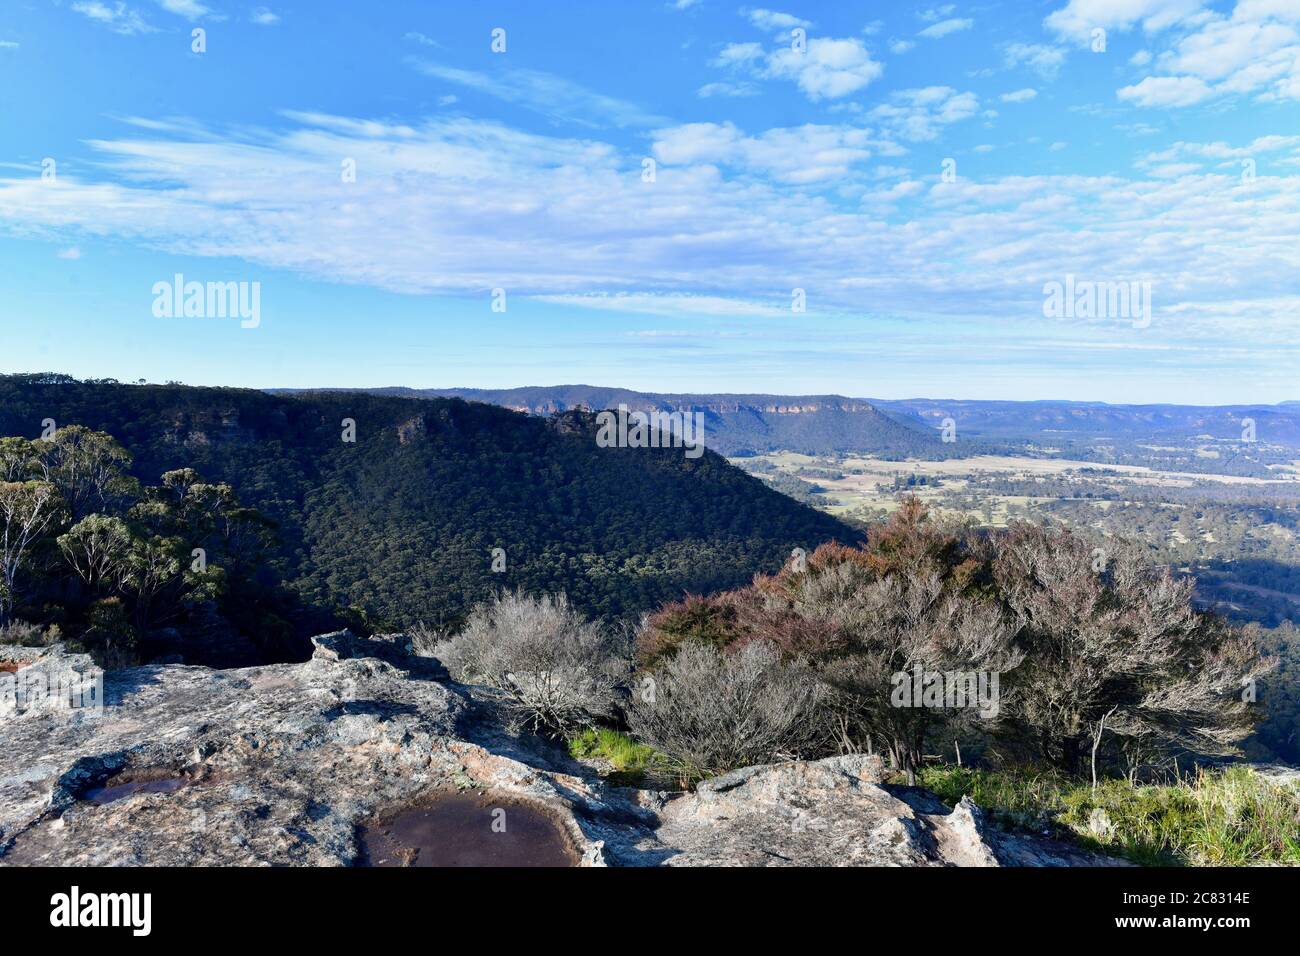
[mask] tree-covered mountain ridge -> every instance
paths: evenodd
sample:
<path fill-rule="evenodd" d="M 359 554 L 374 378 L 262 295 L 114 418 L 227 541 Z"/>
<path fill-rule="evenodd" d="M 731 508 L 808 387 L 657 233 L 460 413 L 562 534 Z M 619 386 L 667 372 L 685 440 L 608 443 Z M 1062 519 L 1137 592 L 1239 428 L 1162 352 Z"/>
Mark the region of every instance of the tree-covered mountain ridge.
<path fill-rule="evenodd" d="M 590 615 L 633 616 L 688 593 L 706 593 L 747 583 L 757 571 L 775 571 L 795 547 L 811 549 L 827 539 L 856 540 L 860 533 L 765 486 L 712 452 L 691 459 L 679 448 L 598 448 L 594 416 L 576 410 L 547 419 L 475 402 L 339 392 L 276 394 L 244 389 L 82 382 L 60 375 L 0 375 L 0 435 L 38 439 L 46 428 L 78 425 L 113 436 L 131 454 L 130 474 L 149 485 L 174 468 L 193 468 L 207 481 L 229 483 L 243 502 L 276 523 L 275 574 L 309 610 L 362 617 L 375 625 L 452 622 L 501 587 L 564 593 Z"/>

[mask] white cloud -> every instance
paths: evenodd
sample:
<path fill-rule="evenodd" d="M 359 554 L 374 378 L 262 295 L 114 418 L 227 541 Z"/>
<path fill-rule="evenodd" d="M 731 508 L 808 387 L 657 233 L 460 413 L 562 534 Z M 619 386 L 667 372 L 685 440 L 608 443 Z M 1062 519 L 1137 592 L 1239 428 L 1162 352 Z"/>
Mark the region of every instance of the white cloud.
<path fill-rule="evenodd" d="M 796 27 L 806 28 L 812 26 L 811 22 L 794 16 L 790 14 L 762 9 L 749 9 L 741 11 L 755 27 L 769 32 L 786 31 Z"/>
<path fill-rule="evenodd" d="M 167 12 L 192 20 L 199 19 L 211 13 L 211 9 L 196 0 L 154 0 L 158 5 Z"/>
<path fill-rule="evenodd" d="M 1147 77 L 1137 84 L 1121 88 L 1117 93 L 1120 99 L 1145 107 L 1186 106 L 1201 102 L 1211 96 L 1212 92 L 1207 84 L 1197 77 Z"/>
<path fill-rule="evenodd" d="M 1000 98 L 1003 102 L 1016 103 L 1028 102 L 1037 96 L 1037 90 L 1033 88 L 1025 88 L 1001 95 Z"/>
<path fill-rule="evenodd" d="M 1052 79 L 1056 77 L 1065 59 L 1065 50 L 1059 47 L 1041 44 L 1011 43 L 1003 47 L 1004 61 L 1008 67 L 1027 66 L 1047 79 Z"/>
<path fill-rule="evenodd" d="M 901 55 L 906 53 L 915 48 L 916 45 L 914 41 L 902 39 L 897 39 L 891 38 L 889 42 L 889 48 L 891 52 L 897 55 Z"/>
<path fill-rule="evenodd" d="M 1150 167 L 1150 174 L 1159 178 L 1170 179 L 1180 178 L 1201 171 L 1198 163 L 1172 163 Z"/>
<path fill-rule="evenodd" d="M 256 24 L 268 26 L 280 23 L 280 17 L 268 8 L 264 7 L 257 7 L 252 10 L 250 16 L 251 21 Z"/>
<path fill-rule="evenodd" d="M 765 72 L 768 76 L 792 80 L 813 101 L 839 98 L 860 90 L 882 75 L 884 67 L 872 58 L 863 43 L 855 38 L 842 39 L 814 38 L 807 41 L 806 51 L 800 52 L 790 48 L 781 48 L 768 55 Z"/>
<path fill-rule="evenodd" d="M 16 41 L 4 40 L 0 40 L 0 48 L 19 48 L 20 44 Z"/>
<path fill-rule="evenodd" d="M 79 0 L 71 5 L 71 9 L 95 21 L 103 24 L 114 32 L 125 35 L 132 35 L 149 32 L 155 32 L 155 28 L 148 24 L 138 12 L 120 0 L 111 6 L 99 0 Z"/>
<path fill-rule="evenodd" d="M 78 246 L 72 246 L 67 248 L 59 250 L 57 253 L 58 258 L 66 260 L 79 260 L 83 254 Z"/>
<path fill-rule="evenodd" d="M 919 32 L 918 36 L 934 39 L 939 38 L 958 32 L 970 29 L 974 23 L 973 19 L 954 18 L 937 22 Z"/>
<path fill-rule="evenodd" d="M 762 45 L 756 42 L 749 42 L 745 43 L 730 43 L 724 46 L 713 61 L 711 65 L 722 67 L 728 67 L 748 64 L 763 59 L 764 53 Z"/>
<path fill-rule="evenodd" d="M 863 195 L 862 200 L 865 205 L 873 207 L 892 207 L 897 203 L 919 195 L 924 192 L 925 185 L 917 180 L 905 179 L 885 188 L 869 191 Z"/>
<path fill-rule="evenodd" d="M 1044 25 L 1061 36 L 1081 42 L 1089 42 L 1095 28 L 1126 30 L 1139 25 L 1147 32 L 1154 33 L 1191 19 L 1204 8 L 1204 0 L 1069 0 L 1066 6 L 1050 14 L 1044 21 Z"/>
<path fill-rule="evenodd" d="M 747 136 L 730 123 L 693 123 L 656 131 L 652 151 L 655 158 L 669 165 L 719 164 L 758 173 L 781 182 L 797 184 L 812 183 L 846 177 L 852 168 L 871 157 L 871 149 L 878 145 L 867 130 L 845 126 L 823 126 L 810 124 L 800 127 L 771 129 L 756 137 Z"/>
<path fill-rule="evenodd" d="M 897 91 L 892 94 L 888 103 L 877 105 L 868 115 L 891 134 L 908 141 L 927 141 L 936 139 L 942 127 L 976 115 L 979 105 L 976 95 L 970 92 L 960 93 L 949 87 L 935 86 L 926 88 Z"/>
<path fill-rule="evenodd" d="M 1140 158 L 1136 164 L 1139 169 L 1166 169 L 1177 166 L 1185 166 L 1192 159 L 1191 168 L 1199 170 L 1204 162 L 1213 164 L 1218 168 L 1240 170 L 1242 160 L 1263 160 L 1273 154 L 1283 150 L 1293 150 L 1300 146 L 1300 135 L 1269 135 L 1259 137 L 1244 146 L 1234 147 L 1225 142 L 1200 143 L 1180 141 L 1163 150 L 1151 152 Z M 1275 156 L 1270 162 L 1279 162 Z"/>
<path fill-rule="evenodd" d="M 936 8 L 931 8 L 920 11 L 917 14 L 918 18 L 927 22 L 932 22 L 947 18 L 954 12 L 956 8 L 954 4 L 947 4 Z"/>
<path fill-rule="evenodd" d="M 1148 106 L 1187 107 L 1221 95 L 1252 95 L 1265 100 L 1300 100 L 1300 3 L 1295 0 L 1237 0 L 1230 16 L 1210 8 L 1198 0 L 1136 0 L 1116 5 L 1107 0 L 1074 0 L 1047 18 L 1046 24 L 1064 35 L 1081 37 L 1087 23 L 1117 30 L 1130 30 L 1140 25 L 1151 37 L 1172 35 L 1172 46 L 1157 56 L 1143 48 L 1129 60 L 1133 66 L 1144 67 L 1154 64 L 1156 73 L 1118 91 L 1122 99 Z"/>
<path fill-rule="evenodd" d="M 761 79 L 781 79 L 793 81 L 811 100 L 838 99 L 860 90 L 883 74 L 883 66 L 872 58 L 865 45 L 857 38 L 838 39 L 817 37 L 808 40 L 803 49 L 795 49 L 793 45 L 783 44 L 767 53 L 759 42 L 731 43 L 724 46 L 710 64 Z M 728 92 L 727 86 L 709 90 L 711 95 Z M 743 84 L 736 84 L 743 91 L 748 92 Z"/>

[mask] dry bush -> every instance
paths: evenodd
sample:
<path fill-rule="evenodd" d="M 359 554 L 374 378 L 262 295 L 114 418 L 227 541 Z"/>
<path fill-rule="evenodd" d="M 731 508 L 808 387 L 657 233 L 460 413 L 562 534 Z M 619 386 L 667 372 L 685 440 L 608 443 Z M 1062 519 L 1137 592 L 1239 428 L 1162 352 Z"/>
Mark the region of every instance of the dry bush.
<path fill-rule="evenodd" d="M 806 749 L 817 725 L 814 716 L 820 694 L 817 683 L 799 667 L 782 663 L 777 649 L 755 641 L 729 654 L 703 643 L 685 643 L 653 673 L 645 676 L 634 690 L 627 721 L 636 735 L 665 756 L 684 782 L 692 782 L 740 767 L 798 755 Z"/>
<path fill-rule="evenodd" d="M 504 693 L 516 714 L 534 729 L 566 734 L 612 713 L 629 671 L 626 643 L 621 636 L 585 619 L 570 606 L 565 596 L 534 598 L 518 592 L 501 594 L 473 611 L 459 635 L 436 645 L 434 654 L 458 681 L 487 685 Z"/>
<path fill-rule="evenodd" d="M 998 587 L 1009 607 L 1025 622 L 1019 638 L 1028 654 L 1015 707 L 1016 718 L 1051 763 L 1070 772 L 1096 771 L 1098 755 L 1138 744 L 1146 750 L 1226 755 L 1252 730 L 1257 714 L 1244 690 L 1271 670 L 1276 661 L 1261 656 L 1253 635 L 1209 614 L 1198 613 L 1192 605 L 1193 579 L 1178 579 L 1166 568 L 1151 568 L 1134 548 L 1113 542 L 1105 552 L 1066 528 L 1025 524 L 1014 527 L 1001 542 L 994 570 Z"/>
<path fill-rule="evenodd" d="M 408 629 L 407 634 L 411 641 L 413 654 L 423 657 L 436 657 L 438 646 L 452 639 L 454 635 L 446 628 L 435 625 L 428 625 L 424 621 L 420 621 Z"/>

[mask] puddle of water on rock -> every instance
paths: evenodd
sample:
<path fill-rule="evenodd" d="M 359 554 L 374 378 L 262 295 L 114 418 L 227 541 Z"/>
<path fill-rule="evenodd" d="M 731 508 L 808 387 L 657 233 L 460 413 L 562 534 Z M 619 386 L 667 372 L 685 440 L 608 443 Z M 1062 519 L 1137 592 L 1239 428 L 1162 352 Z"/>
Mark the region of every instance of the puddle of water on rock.
<path fill-rule="evenodd" d="M 575 867 L 577 859 L 567 834 L 545 809 L 525 803 L 509 802 L 472 794 L 448 794 L 374 824 L 361 826 L 358 834 L 362 865 L 382 867 Z"/>
<path fill-rule="evenodd" d="M 141 771 L 124 771 L 107 780 L 103 785 L 89 789 L 83 795 L 84 799 L 101 806 L 139 794 L 160 793 L 172 793 L 190 784 L 191 780 L 182 776 L 177 776 L 174 770 L 145 770 Z"/>

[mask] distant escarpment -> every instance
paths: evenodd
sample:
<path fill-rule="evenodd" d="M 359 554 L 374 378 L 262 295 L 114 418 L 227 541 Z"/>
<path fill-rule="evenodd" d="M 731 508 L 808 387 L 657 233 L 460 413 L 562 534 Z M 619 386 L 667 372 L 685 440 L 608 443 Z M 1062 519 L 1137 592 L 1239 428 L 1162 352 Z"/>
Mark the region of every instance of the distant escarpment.
<path fill-rule="evenodd" d="M 876 454 L 887 458 L 919 457 L 948 458 L 954 450 L 942 442 L 938 431 L 917 420 L 903 421 L 884 413 L 867 401 L 834 395 L 790 396 L 759 394 L 676 394 L 642 393 L 624 389 L 577 386 L 527 387 L 501 390 L 384 388 L 369 391 L 376 394 L 430 398 L 454 397 L 497 405 L 536 416 L 547 416 L 576 409 L 599 410 L 626 406 L 629 411 L 698 413 L 703 416 L 705 445 L 722 455 L 738 455 L 787 450 L 810 454 L 849 452 Z"/>

